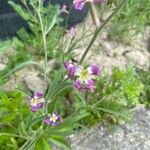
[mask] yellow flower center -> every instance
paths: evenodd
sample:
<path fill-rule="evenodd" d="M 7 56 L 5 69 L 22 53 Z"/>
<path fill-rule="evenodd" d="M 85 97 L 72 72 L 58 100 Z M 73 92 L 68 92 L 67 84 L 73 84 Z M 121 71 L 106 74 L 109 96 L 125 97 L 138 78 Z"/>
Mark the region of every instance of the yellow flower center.
<path fill-rule="evenodd" d="M 81 71 L 79 76 L 81 77 L 79 77 L 82 81 L 86 81 L 89 77 L 90 74 L 89 73 L 87 69 L 85 69 Z"/>

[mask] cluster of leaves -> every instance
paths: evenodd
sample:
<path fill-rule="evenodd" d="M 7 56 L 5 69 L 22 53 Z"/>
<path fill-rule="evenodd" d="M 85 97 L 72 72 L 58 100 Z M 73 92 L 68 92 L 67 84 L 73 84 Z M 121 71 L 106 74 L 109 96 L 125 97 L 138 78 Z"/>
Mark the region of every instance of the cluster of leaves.
<path fill-rule="evenodd" d="M 25 1 L 23 1 L 23 7 L 14 3 L 13 1 L 9 1 L 9 3 L 14 9 L 24 20 L 28 22 L 28 31 L 24 29 L 19 30 L 17 33 L 17 35 L 19 39 L 23 44 L 26 48 L 27 52 L 29 48 L 33 54 L 33 52 L 40 56 L 42 52 L 44 54 L 43 44 L 41 36 L 41 30 L 40 21 L 38 18 L 37 13 L 39 5 L 38 6 L 38 1 L 30 0 L 29 2 Z M 57 6 L 48 5 L 47 7 L 40 7 L 41 18 L 43 23 L 47 28 L 46 30 L 48 31 L 52 31 L 47 34 L 47 39 L 48 43 L 47 44 L 48 56 L 52 58 L 53 57 L 57 54 L 55 53 L 58 52 L 56 48 L 60 40 L 62 33 L 60 26 L 55 26 L 58 25 L 60 23 L 61 19 L 59 16 L 60 12 L 59 7 Z"/>
<path fill-rule="evenodd" d="M 112 75 L 107 75 L 109 74 L 102 73 L 97 82 L 96 88 L 95 92 L 89 95 L 87 92 L 79 92 L 75 91 L 71 88 L 66 90 L 56 97 L 54 98 L 57 99 L 57 100 L 61 113 L 67 116 L 69 114 L 81 110 L 89 113 L 89 115 L 82 120 L 82 125 L 89 126 L 93 125 L 106 118 L 113 118 L 114 123 L 118 123 L 121 120 L 129 120 L 131 114 L 130 111 L 131 108 L 134 107 L 139 104 L 139 97 L 141 93 L 143 90 L 143 85 L 141 81 L 139 79 L 137 74 L 132 66 L 130 66 L 125 70 L 119 70 L 118 68 L 114 68 L 112 72 Z M 60 103 L 59 104 L 60 97 L 64 97 L 64 103 L 62 103 L 62 99 Z M 53 73 L 56 74 L 52 77 L 57 77 L 58 79 L 58 73 Z"/>
<path fill-rule="evenodd" d="M 29 109 L 28 107 L 24 107 L 24 96 L 20 93 L 16 91 L 8 92 L 0 91 L 0 138 L 1 138 L 0 142 L 0 146 L 2 150 L 6 149 L 7 148 L 9 150 L 15 148 L 13 149 L 17 149 L 19 145 L 21 145 L 24 141 L 26 135 L 25 132 L 24 120 L 29 114 Z"/>
<path fill-rule="evenodd" d="M 140 100 L 141 103 L 147 105 L 145 106 L 150 107 L 150 72 L 149 71 L 145 71 L 143 70 L 137 69 L 137 74 L 138 72 L 139 77 L 142 82 L 144 86 L 144 89 L 141 95 Z"/>
<path fill-rule="evenodd" d="M 87 109 L 90 113 L 90 115 L 85 119 L 84 120 L 84 124 L 86 121 L 87 125 L 91 125 L 96 123 L 102 120 L 108 119 L 110 122 L 110 118 L 113 123 L 119 123 L 124 120 L 129 121 L 132 113 L 130 112 L 130 108 L 134 107 L 135 106 L 139 103 L 139 96 L 143 89 L 143 85 L 141 81 L 139 80 L 137 75 L 133 67 L 129 66 L 126 70 L 123 71 L 116 68 L 115 67 L 111 75 L 102 74 L 99 79 L 97 84 L 97 88 L 95 92 L 88 98 L 88 103 L 84 102 L 85 109 Z M 83 97 L 82 99 L 81 103 L 82 101 L 83 103 Z M 79 98 L 81 99 L 81 95 Z M 81 106 L 81 104 L 78 105 Z"/>
<path fill-rule="evenodd" d="M 12 91 L 8 92 L 0 91 L 0 138 L 1 138 L 0 142 L 0 146 L 2 150 L 5 149 L 18 149 L 20 148 L 26 150 L 30 148 L 41 149 L 46 150 L 51 149 L 51 145 L 52 143 L 57 145 L 65 149 L 69 149 L 69 145 L 66 141 L 65 138 L 69 135 L 75 133 L 74 129 L 78 127 L 79 126 L 78 121 L 82 118 L 88 115 L 87 114 L 86 112 L 75 113 L 69 116 L 64 119 L 64 123 L 61 126 L 57 127 L 49 127 L 51 126 L 45 127 L 47 126 L 41 127 L 41 123 L 45 115 L 40 115 L 39 116 L 40 112 L 33 114 L 30 110 L 28 99 L 22 92 L 18 91 Z"/>
<path fill-rule="evenodd" d="M 143 30 L 146 26 L 150 25 L 150 16 L 149 18 L 150 5 L 149 0 L 128 0 L 127 4 L 119 14 L 115 16 L 114 20 L 112 21 L 111 28 L 109 35 L 110 38 L 114 40 L 128 42 L 132 39 L 130 38 L 134 38 L 138 32 L 143 31 Z M 116 5 L 121 1 L 119 0 L 109 0 L 107 4 L 107 6 L 103 6 L 105 11 L 111 8 L 115 5 Z M 109 7 L 108 5 L 109 3 Z"/>
<path fill-rule="evenodd" d="M 41 65 L 38 63 L 39 59 L 42 59 L 44 55 L 43 43 L 41 35 L 42 33 L 40 24 L 37 15 L 36 11 L 38 11 L 37 6 L 38 8 L 38 3 L 39 2 L 30 0 L 27 5 L 27 1 L 22 1 L 24 7 L 23 7 L 14 3 L 13 1 L 9 1 L 9 3 L 24 20 L 28 22 L 28 32 L 27 30 L 23 28 L 17 32 L 17 36 L 12 39 L 13 40 L 4 41 L 0 43 L 0 52 L 4 52 L 4 54 L 6 50 L 10 48 L 11 52 L 8 56 L 8 60 L 7 67 L 3 70 L 0 71 L 0 84 L 2 84 L 7 81 L 9 76 L 16 71 L 23 68 L 24 67 L 29 65 L 33 65 L 37 66 L 42 72 L 44 72 Z M 62 35 L 62 29 L 58 25 L 61 19 L 59 17 L 59 11 L 60 11 L 58 6 L 53 6 L 49 5 L 46 7 L 41 7 L 41 13 L 42 21 L 48 29 L 46 30 L 50 31 L 52 31 L 47 34 L 47 48 L 48 58 L 51 58 L 56 57 L 61 54 L 60 53 L 58 49 L 58 44 Z"/>
<path fill-rule="evenodd" d="M 27 65 L 35 63 L 36 62 L 31 61 L 31 56 L 26 50 L 26 49 L 22 43 L 16 38 L 13 39 L 8 41 L 1 42 L 0 48 L 1 50 L 0 52 L 8 53 L 7 50 L 10 51 L 11 51 L 7 56 L 8 60 L 6 68 L 4 68 L 4 69 L 0 71 L 0 84 L 2 84 L 8 81 L 8 77 L 16 71 Z M 4 44 L 5 46 L 5 47 L 3 46 Z M 11 49 L 6 49 L 9 48 Z"/>

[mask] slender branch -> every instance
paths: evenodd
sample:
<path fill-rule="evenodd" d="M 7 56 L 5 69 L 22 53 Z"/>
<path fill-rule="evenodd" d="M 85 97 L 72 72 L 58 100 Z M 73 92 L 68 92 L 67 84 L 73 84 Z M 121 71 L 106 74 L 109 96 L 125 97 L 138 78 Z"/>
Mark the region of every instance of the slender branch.
<path fill-rule="evenodd" d="M 22 139 L 27 139 L 29 138 L 21 135 L 9 133 L 0 133 L 0 136 L 3 136 L 7 137 L 5 136 L 13 137 L 24 138 Z"/>
<path fill-rule="evenodd" d="M 40 137 L 42 133 L 42 127 L 41 127 L 37 129 L 31 136 L 19 149 L 20 150 L 28 150 L 31 145 L 32 145 L 32 143 L 30 145 L 30 142 L 32 142 L 32 139 L 34 143 L 35 142 L 40 138 Z M 28 149 L 27 148 L 28 146 Z"/>
<path fill-rule="evenodd" d="M 93 24 L 97 27 L 101 26 L 100 25 L 100 21 L 98 16 L 97 11 L 93 3 L 92 2 L 88 2 L 89 8 L 90 8 L 90 12 L 93 22 Z"/>
<path fill-rule="evenodd" d="M 43 43 L 44 49 L 45 58 L 44 61 L 44 67 L 45 71 L 44 76 L 44 82 L 43 91 L 45 91 L 46 80 L 47 66 L 47 56 L 48 58 L 47 49 L 46 34 L 46 32 L 44 28 L 43 21 L 42 22 L 41 11 L 40 13 L 42 5 L 41 1 L 39 1 L 39 7 L 37 11 L 37 13 L 39 20 L 41 28 L 42 34 Z"/>
<path fill-rule="evenodd" d="M 91 41 L 83 54 L 80 60 L 79 64 L 82 64 L 88 53 L 92 46 L 96 40 L 99 34 L 110 21 L 119 11 L 124 5 L 128 0 L 123 0 L 120 4 L 114 11 L 106 20 L 99 28 L 98 26 L 93 37 Z"/>
<path fill-rule="evenodd" d="M 43 34 L 43 39 L 44 49 L 45 55 L 45 59 L 44 63 L 45 67 L 44 80 L 44 91 L 45 89 L 46 81 L 47 67 L 47 60 L 48 62 L 47 58 L 48 56 L 47 51 L 47 47 L 46 36 L 47 35 Z"/>
<path fill-rule="evenodd" d="M 44 56 L 45 54 L 44 59 L 44 68 L 45 72 L 44 70 L 44 75 L 43 90 L 45 94 L 45 91 L 46 87 L 45 89 L 47 74 L 47 63 L 48 59 L 47 48 L 47 39 L 46 41 L 47 32 L 44 27 L 44 25 L 42 20 L 41 11 L 41 7 L 43 7 L 43 3 L 39 0 L 39 4 L 37 12 L 36 10 L 38 16 L 41 28 L 42 33 L 42 37 L 44 49 Z M 49 103 L 45 102 L 45 105 L 44 112 L 48 113 L 47 112 L 47 108 L 48 104 Z"/>

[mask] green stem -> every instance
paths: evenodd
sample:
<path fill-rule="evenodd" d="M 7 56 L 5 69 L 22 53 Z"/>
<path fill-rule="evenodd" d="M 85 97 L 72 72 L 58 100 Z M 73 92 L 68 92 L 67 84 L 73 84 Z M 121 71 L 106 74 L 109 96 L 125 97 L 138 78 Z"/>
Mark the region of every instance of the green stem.
<path fill-rule="evenodd" d="M 28 137 L 23 136 L 15 134 L 7 133 L 0 133 L 0 136 L 4 136 L 15 137 L 26 139 L 28 139 Z"/>
<path fill-rule="evenodd" d="M 123 0 L 120 4 L 114 11 L 106 20 L 100 27 L 97 27 L 97 28 L 94 35 L 93 36 L 93 37 L 85 51 L 82 56 L 79 63 L 81 65 L 86 57 L 89 51 L 97 38 L 99 34 L 110 21 L 119 11 L 124 5 L 128 0 Z"/>
<path fill-rule="evenodd" d="M 49 90 L 46 96 L 46 98 L 47 100 L 51 98 L 56 91 L 66 83 L 67 79 L 64 80 L 56 85 L 58 86 L 56 87 L 50 91 Z"/>
<path fill-rule="evenodd" d="M 45 94 L 45 90 L 46 88 L 45 89 L 46 84 L 47 72 L 47 59 L 48 61 L 47 57 L 48 59 L 47 48 L 47 42 L 46 37 L 48 33 L 45 31 L 44 26 L 42 19 L 41 12 L 41 7 L 43 7 L 43 3 L 39 0 L 39 6 L 37 12 L 37 13 L 39 20 L 41 28 L 42 33 L 42 37 L 44 49 L 44 56 L 45 54 L 44 59 L 44 68 L 45 72 L 44 70 L 44 75 L 43 90 Z M 44 112 L 47 112 L 47 105 L 48 105 L 45 101 L 45 105 Z"/>
<path fill-rule="evenodd" d="M 43 85 L 43 91 L 45 91 L 46 76 L 47 70 L 47 56 L 48 58 L 47 53 L 47 47 L 46 36 L 46 32 L 44 28 L 44 25 L 42 19 L 41 13 L 41 9 L 43 6 L 43 2 L 39 0 L 39 6 L 37 12 L 37 13 L 39 20 L 41 28 L 42 33 L 42 37 L 44 49 L 45 58 L 44 61 L 44 70 L 45 68 L 44 77 L 44 85 L 43 83 L 44 87 Z"/>
<path fill-rule="evenodd" d="M 45 91 L 46 87 L 45 89 L 46 83 L 47 69 L 47 58 L 48 56 L 47 51 L 47 47 L 46 36 L 44 32 L 43 34 L 43 38 L 44 50 L 45 56 L 44 65 L 45 69 L 44 78 L 44 91 Z M 45 93 L 45 92 L 44 92 L 44 93 Z"/>
<path fill-rule="evenodd" d="M 40 137 L 42 133 L 42 129 L 40 126 L 40 128 L 36 130 L 34 134 L 21 146 L 22 147 L 18 149 L 20 150 L 28 150 Z"/>

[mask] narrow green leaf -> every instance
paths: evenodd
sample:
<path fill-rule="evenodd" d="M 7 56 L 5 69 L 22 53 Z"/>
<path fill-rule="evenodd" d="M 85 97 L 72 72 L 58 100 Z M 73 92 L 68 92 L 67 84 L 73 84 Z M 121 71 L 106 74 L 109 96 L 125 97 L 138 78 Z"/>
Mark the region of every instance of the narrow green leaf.
<path fill-rule="evenodd" d="M 42 115 L 36 118 L 32 119 L 28 126 L 28 128 L 43 120 L 46 116 L 47 115 Z"/>
<path fill-rule="evenodd" d="M 58 126 L 59 130 L 61 128 L 63 128 L 69 125 L 77 123 L 78 121 L 88 116 L 90 113 L 84 110 L 82 111 L 81 111 L 77 113 L 77 112 L 70 116 L 65 119 L 64 120 L 63 124 L 59 127 Z"/>
<path fill-rule="evenodd" d="M 21 145 L 23 146 L 18 150 L 28 150 L 34 146 L 35 146 L 35 144 L 41 136 L 41 128 L 40 128 L 30 137 L 31 138 L 27 140 L 24 144 L 25 145 Z"/>
<path fill-rule="evenodd" d="M 100 110 L 104 112 L 105 112 L 116 115 L 116 116 L 120 116 L 124 118 L 128 119 L 128 115 L 126 114 L 130 114 L 126 112 L 122 112 L 114 111 L 109 109 L 103 108 L 97 108 Z"/>
<path fill-rule="evenodd" d="M 51 136 L 49 139 L 50 141 L 58 146 L 67 150 L 70 150 L 71 149 L 69 144 L 68 144 L 64 138 L 65 137 L 57 136 Z"/>
<path fill-rule="evenodd" d="M 52 148 L 48 142 L 44 137 L 42 137 L 37 141 L 36 145 L 35 149 L 36 147 L 36 150 L 52 150 Z"/>
<path fill-rule="evenodd" d="M 2 52 L 6 50 L 7 50 L 12 47 L 12 44 L 10 40 L 6 41 L 2 41 L 2 43 L 0 40 L 0 52 Z"/>
<path fill-rule="evenodd" d="M 0 136 L 4 136 L 13 137 L 17 137 L 26 139 L 28 138 L 20 135 L 8 133 L 0 133 Z"/>
<path fill-rule="evenodd" d="M 31 17 L 28 12 L 25 11 L 21 6 L 16 4 L 12 1 L 7 2 L 14 8 L 14 9 L 23 19 L 28 20 L 31 18 Z"/>
<path fill-rule="evenodd" d="M 16 138 L 12 138 L 10 139 L 13 145 L 13 149 L 16 150 L 20 149 L 19 148 L 16 140 L 14 139 Z"/>
<path fill-rule="evenodd" d="M 28 60 L 28 61 L 23 62 L 16 65 L 14 69 L 8 71 L 5 75 L 1 75 L 1 78 L 5 78 L 17 71 L 26 66 L 31 65 L 35 65 L 39 66 L 39 62 L 38 64 L 37 62 Z"/>

